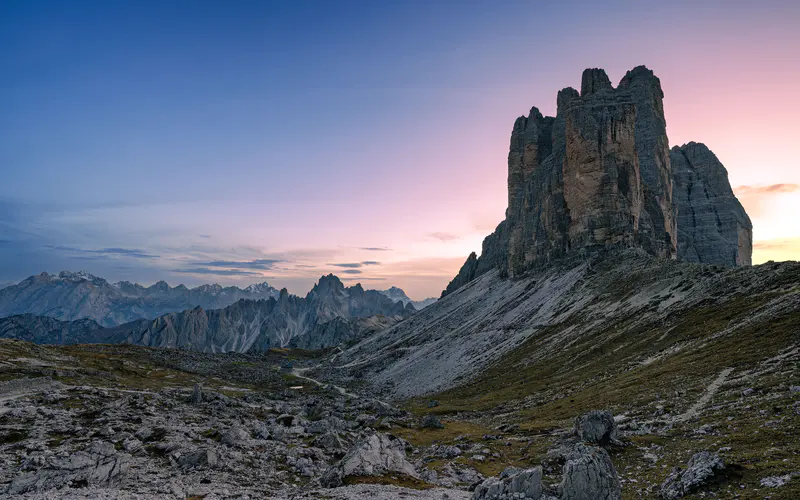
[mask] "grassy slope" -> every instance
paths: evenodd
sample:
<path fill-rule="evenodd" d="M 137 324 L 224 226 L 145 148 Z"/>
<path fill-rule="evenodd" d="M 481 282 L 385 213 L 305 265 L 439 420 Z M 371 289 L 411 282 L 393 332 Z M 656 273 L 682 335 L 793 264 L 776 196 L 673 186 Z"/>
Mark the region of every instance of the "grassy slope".
<path fill-rule="evenodd" d="M 438 413 L 456 426 L 479 425 L 488 433 L 501 422 L 517 422 L 520 430 L 504 435 L 502 440 L 486 443 L 498 454 L 493 463 L 474 463 L 487 474 L 509 465 L 532 465 L 538 463 L 553 440 L 552 431 L 569 427 L 572 417 L 592 409 L 609 408 L 616 414 L 626 414 L 638 421 L 651 421 L 659 433 L 633 437 L 633 445 L 615 453 L 615 462 L 623 478 L 633 478 L 638 482 L 624 482 L 624 498 L 651 497 L 673 466 L 684 465 L 693 452 L 730 447 L 724 458 L 731 464 L 729 480 L 718 488 L 720 496 L 728 498 L 800 498 L 800 476 L 777 490 L 760 487 L 760 478 L 800 471 L 800 394 L 790 392 L 790 385 L 800 385 L 800 310 L 795 306 L 800 279 L 795 266 L 758 284 L 736 292 L 740 273 L 722 274 L 709 291 L 710 298 L 703 303 L 643 322 L 640 317 L 619 318 L 613 323 L 605 321 L 574 338 L 546 358 L 538 355 L 542 349 L 549 349 L 565 331 L 591 323 L 579 315 L 562 324 L 548 326 L 465 385 L 432 396 L 409 401 L 408 407 L 417 414 Z M 731 374 L 693 418 L 681 418 L 706 392 L 707 386 L 728 368 Z M 406 431 L 406 437 L 420 444 L 436 441 L 451 442 L 445 431 Z M 611 296 L 624 297 L 635 285 L 636 276 L 627 282 L 616 282 L 607 290 Z M 782 301 L 785 306 L 759 319 L 756 313 Z M 712 426 L 706 434 L 695 433 L 703 424 Z M 438 407 L 427 409 L 429 399 L 439 400 Z M 644 456 L 651 453 L 660 457 L 655 464 Z M 744 388 L 754 388 L 752 396 L 741 396 Z"/>

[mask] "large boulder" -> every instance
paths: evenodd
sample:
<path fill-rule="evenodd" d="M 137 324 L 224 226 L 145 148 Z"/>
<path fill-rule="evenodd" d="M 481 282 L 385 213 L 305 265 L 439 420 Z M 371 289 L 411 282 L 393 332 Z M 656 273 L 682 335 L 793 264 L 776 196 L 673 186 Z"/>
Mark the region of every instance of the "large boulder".
<path fill-rule="evenodd" d="M 538 499 L 542 498 L 543 493 L 542 480 L 542 467 L 535 467 L 535 468 L 524 470 L 512 470 L 507 473 L 502 474 L 500 478 L 491 478 L 487 479 L 477 486 L 472 497 L 473 500 L 487 500 Z"/>
<path fill-rule="evenodd" d="M 431 429 L 443 429 L 444 427 L 439 418 L 434 415 L 426 415 L 422 420 L 421 427 Z"/>
<path fill-rule="evenodd" d="M 340 462 L 331 467 L 325 472 L 320 480 L 321 485 L 325 487 L 337 487 L 343 485 L 345 477 L 370 476 L 378 476 L 391 472 L 404 474 L 413 477 L 418 477 L 414 466 L 407 461 L 405 450 L 408 444 L 403 440 L 391 435 L 380 433 L 374 433 L 358 443 L 350 450 Z"/>
<path fill-rule="evenodd" d="M 182 453 L 178 459 L 178 464 L 182 467 L 190 468 L 195 467 L 204 467 L 213 468 L 217 466 L 219 459 L 217 452 L 209 448 L 200 448 Z"/>
<path fill-rule="evenodd" d="M 621 444 L 617 435 L 618 431 L 616 423 L 611 412 L 607 411 L 593 410 L 586 414 L 576 417 L 574 424 L 574 434 L 584 442 L 593 444 L 606 446 L 612 444 Z"/>
<path fill-rule="evenodd" d="M 672 500 L 681 498 L 699 489 L 711 481 L 720 472 L 725 468 L 724 463 L 718 454 L 713 454 L 707 451 L 702 451 L 692 456 L 685 470 L 676 469 L 669 475 L 662 485 L 660 492 L 661 497 L 666 500 Z"/>
<path fill-rule="evenodd" d="M 40 492 L 69 485 L 74 486 L 90 486 L 107 484 L 115 481 L 127 473 L 131 455 L 117 452 L 111 443 L 95 441 L 91 445 L 88 450 L 79 451 L 65 457 L 49 457 L 38 470 L 17 475 L 8 487 L 6 493 L 11 496 L 31 492 Z"/>
<path fill-rule="evenodd" d="M 563 469 L 563 478 L 559 487 L 561 500 L 621 500 L 621 488 L 619 480 L 608 452 L 602 448 L 578 443 L 572 450 Z"/>

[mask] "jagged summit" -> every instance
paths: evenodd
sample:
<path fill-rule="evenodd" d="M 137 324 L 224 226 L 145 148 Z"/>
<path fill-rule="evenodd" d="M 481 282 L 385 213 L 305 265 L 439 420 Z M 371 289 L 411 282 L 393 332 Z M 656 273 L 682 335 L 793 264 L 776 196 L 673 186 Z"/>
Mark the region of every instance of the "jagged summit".
<path fill-rule="evenodd" d="M 528 115 L 517 118 L 512 129 L 508 159 L 508 206 L 505 220 L 484 240 L 481 257 L 472 254 L 442 295 L 452 291 L 489 270 L 498 269 L 502 275 L 514 276 L 568 256 L 581 256 L 616 248 L 637 248 L 655 257 L 727 265 L 750 264 L 752 224 L 731 190 L 724 167 L 708 149 L 700 145 L 669 149 L 660 80 L 644 65 L 627 72 L 615 89 L 603 69 L 588 69 L 583 72 L 580 93 L 570 86 L 558 92 L 556 117 L 543 116 L 535 106 Z M 684 148 L 697 160 L 690 160 Z"/>

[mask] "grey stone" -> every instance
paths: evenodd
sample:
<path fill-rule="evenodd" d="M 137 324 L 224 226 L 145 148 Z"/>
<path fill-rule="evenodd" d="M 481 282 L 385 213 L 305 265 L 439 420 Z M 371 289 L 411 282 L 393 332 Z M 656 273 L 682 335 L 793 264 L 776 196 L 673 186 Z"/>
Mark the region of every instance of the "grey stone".
<path fill-rule="evenodd" d="M 320 484 L 325 487 L 334 487 L 341 486 L 345 478 L 349 476 L 377 476 L 390 472 L 399 473 L 414 477 L 418 476 L 412 464 L 407 461 L 405 451 L 407 445 L 404 440 L 390 435 L 379 433 L 374 433 L 361 441 L 349 451 L 341 461 L 327 470 L 320 479 Z"/>
<path fill-rule="evenodd" d="M 677 468 L 670 474 L 661 486 L 660 494 L 663 499 L 670 500 L 681 498 L 700 489 L 712 479 L 718 472 L 722 471 L 725 467 L 723 460 L 717 454 L 713 454 L 707 451 L 702 451 L 692 456 L 685 471 Z"/>
<path fill-rule="evenodd" d="M 100 485 L 114 482 L 127 473 L 131 456 L 124 453 L 118 453 L 110 443 L 96 441 L 91 444 L 88 450 L 79 451 L 67 456 L 48 457 L 41 468 L 34 472 L 26 472 L 16 476 L 8 487 L 6 493 L 10 495 L 16 495 L 31 491 L 39 492 L 61 487 L 67 485 Z"/>
<path fill-rule="evenodd" d="M 542 482 L 542 470 L 540 466 L 535 468 L 524 470 L 513 470 L 508 472 L 504 471 L 500 478 L 489 478 L 476 487 L 472 497 L 473 500 L 500 500 L 523 499 L 538 499 L 542 498 L 543 491 Z"/>
<path fill-rule="evenodd" d="M 182 467 L 204 467 L 213 468 L 217 466 L 219 459 L 217 452 L 212 449 L 206 448 L 201 448 L 184 453 L 179 457 L 178 462 Z"/>
<path fill-rule="evenodd" d="M 203 395 L 202 388 L 200 384 L 195 384 L 193 390 L 190 400 L 190 403 L 196 405 L 202 403 L 203 399 Z"/>
<path fill-rule="evenodd" d="M 221 438 L 221 442 L 229 446 L 242 446 L 247 443 L 250 439 L 250 435 L 245 429 L 235 426 L 223 432 Z"/>
<path fill-rule="evenodd" d="M 577 417 L 574 422 L 574 434 L 583 441 L 588 443 L 602 445 L 619 444 L 617 425 L 610 411 L 594 410 L 586 414 Z"/>
<path fill-rule="evenodd" d="M 559 487 L 561 500 L 621 500 L 621 486 L 609 454 L 603 448 L 581 444 L 576 444 L 570 453 L 563 469 L 563 478 Z"/>
<path fill-rule="evenodd" d="M 438 429 L 443 429 L 444 427 L 439 418 L 434 415 L 426 415 L 422 420 L 421 425 L 423 428 Z"/>

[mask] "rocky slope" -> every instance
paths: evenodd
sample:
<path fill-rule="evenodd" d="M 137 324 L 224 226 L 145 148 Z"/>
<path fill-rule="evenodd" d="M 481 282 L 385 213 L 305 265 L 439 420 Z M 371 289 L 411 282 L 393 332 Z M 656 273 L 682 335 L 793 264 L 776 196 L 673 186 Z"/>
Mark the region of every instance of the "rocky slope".
<path fill-rule="evenodd" d="M 628 72 L 615 89 L 602 69 L 588 69 L 583 73 L 580 93 L 571 87 L 558 92 L 556 117 L 544 117 L 535 106 L 527 117 L 517 118 L 512 131 L 508 160 L 508 206 L 505 220 L 484 240 L 481 256 L 470 256 L 453 282 L 448 285 L 445 295 L 493 268 L 511 278 L 569 255 L 585 255 L 611 248 L 639 248 L 656 257 L 722 265 L 744 265 L 750 263 L 752 232 L 751 222 L 733 194 L 724 167 L 704 145 L 692 143 L 669 151 L 660 80 L 643 65 Z"/>
<path fill-rule="evenodd" d="M 166 313 L 188 309 L 198 306 L 211 309 L 225 307 L 241 299 L 266 299 L 277 296 L 279 292 L 265 283 L 250 286 L 244 289 L 215 285 L 204 285 L 191 289 L 181 285 L 173 287 L 162 281 L 148 287 L 128 282 L 111 283 L 87 273 L 62 272 L 56 276 L 45 273 L 25 279 L 17 284 L 0 289 L 0 317 L 29 313 L 40 316 L 47 316 L 66 321 L 89 317 L 104 326 L 112 326 L 143 318 L 154 318 Z"/>
<path fill-rule="evenodd" d="M 24 314 L 0 318 L 0 338 L 18 339 L 41 344 L 73 344 L 97 342 L 99 339 L 97 332 L 103 328 L 96 321 L 87 318 L 73 321 L 62 321 L 43 316 L 36 316 L 32 314 Z"/>

